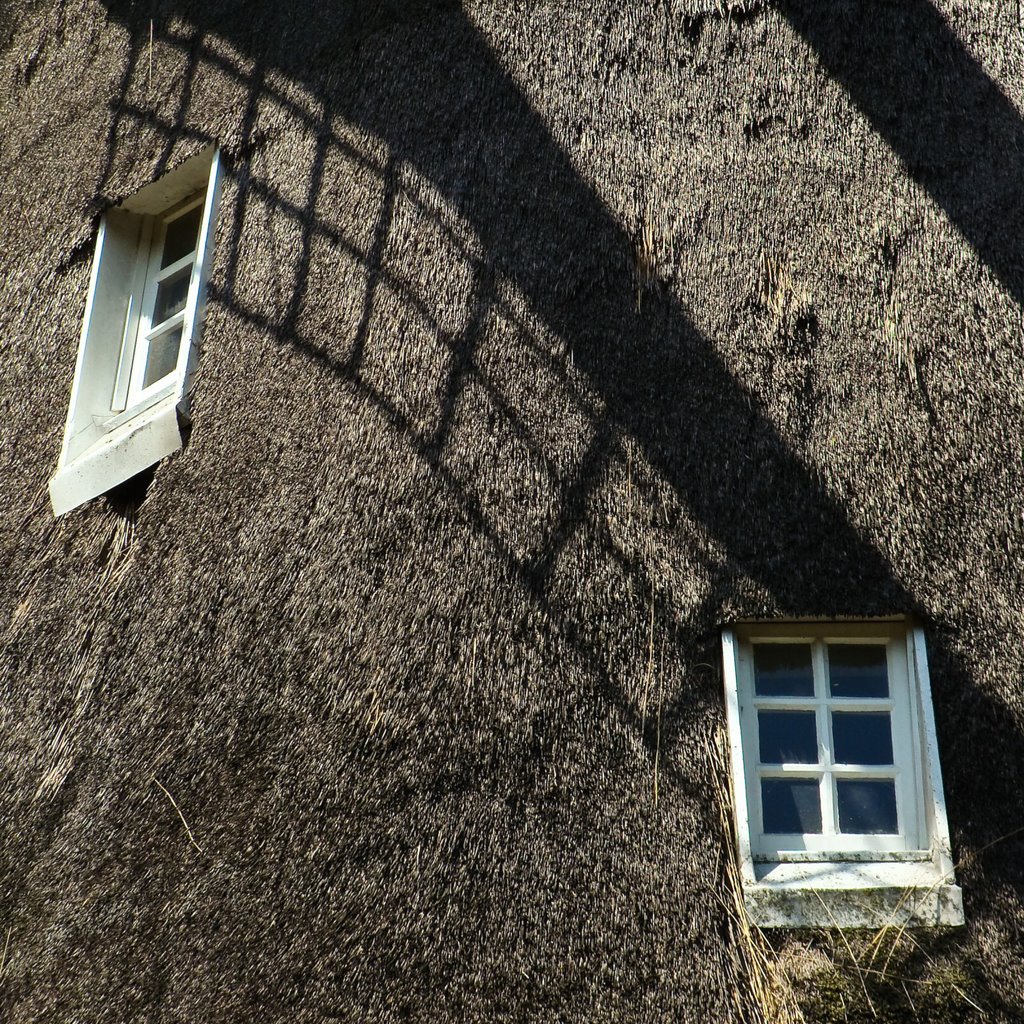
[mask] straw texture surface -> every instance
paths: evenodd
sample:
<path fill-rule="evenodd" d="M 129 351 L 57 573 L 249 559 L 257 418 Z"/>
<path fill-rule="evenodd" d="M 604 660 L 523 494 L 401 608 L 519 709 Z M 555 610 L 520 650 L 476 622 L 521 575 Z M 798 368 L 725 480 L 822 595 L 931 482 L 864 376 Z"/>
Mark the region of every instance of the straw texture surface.
<path fill-rule="evenodd" d="M 730 908 L 714 739 L 724 720 L 718 629 L 737 617 L 916 615 L 927 627 L 943 774 L 969 925 L 955 934 L 906 934 L 894 960 L 852 963 L 835 937 L 774 937 L 768 947 L 811 1020 L 912 1020 L 1021 1019 L 1024 1003 L 1024 819 L 1022 333 L 1024 290 L 1024 45 L 1014 5 L 976 2 L 420 2 L 22 1 L 0 12 L 0 760 L 0 1001 L 6 1021 L 724 1021 L 765 1019 Z M 53 520 L 45 490 L 60 450 L 97 224 L 107 209 L 214 140 L 227 165 L 189 443 L 142 485 Z"/>

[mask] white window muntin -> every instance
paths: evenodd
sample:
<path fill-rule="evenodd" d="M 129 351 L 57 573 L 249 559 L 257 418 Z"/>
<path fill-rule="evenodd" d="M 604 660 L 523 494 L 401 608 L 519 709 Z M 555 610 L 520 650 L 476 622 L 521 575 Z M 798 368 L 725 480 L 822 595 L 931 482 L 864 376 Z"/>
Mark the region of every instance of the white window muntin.
<path fill-rule="evenodd" d="M 760 861 L 861 859 L 922 858 L 929 856 L 921 831 L 922 782 L 918 767 L 919 755 L 909 682 L 906 629 L 874 623 L 870 632 L 859 626 L 831 624 L 823 631 L 764 624 L 739 637 L 737 685 L 753 859 Z M 828 643 L 885 645 L 890 695 L 886 698 L 839 698 L 830 696 L 827 670 Z M 889 834 L 840 833 L 834 786 L 837 779 L 894 780 L 898 832 Z M 893 762 L 891 766 L 841 764 L 833 758 L 832 711 L 888 711 L 892 734 Z M 762 816 L 761 780 L 776 778 L 817 780 L 822 831 L 814 834 L 766 834 Z M 762 764 L 759 759 L 758 709 L 814 711 L 818 748 L 818 764 Z M 809 697 L 763 697 L 754 694 L 753 644 L 809 644 L 815 692 Z"/>

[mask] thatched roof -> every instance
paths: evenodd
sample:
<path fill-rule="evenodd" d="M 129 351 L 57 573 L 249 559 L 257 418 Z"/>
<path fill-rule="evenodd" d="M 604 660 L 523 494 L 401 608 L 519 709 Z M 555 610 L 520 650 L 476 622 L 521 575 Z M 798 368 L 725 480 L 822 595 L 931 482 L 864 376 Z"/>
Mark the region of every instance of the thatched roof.
<path fill-rule="evenodd" d="M 1024 1012 L 1021 798 L 1024 757 L 1021 470 L 1024 106 L 1019 27 L 1011 5 L 905 2 L 845 4 L 346 2 L 310 5 L 64 0 L 0 17 L 0 346 L 0 462 L 5 560 L 0 596 L 4 787 L 0 972 L 7 1020 L 730 1020 L 754 1015 L 750 965 L 729 914 L 712 738 L 722 723 L 717 627 L 738 616 L 917 614 L 927 625 L 946 792 L 969 925 L 955 936 L 918 936 L 896 954 L 902 976 L 820 966 L 829 942 L 782 947 L 806 1002 L 832 990 L 850 1015 L 964 1019 L 973 1000 L 997 1017 Z M 58 454 L 98 214 L 214 140 L 228 162 L 189 446 L 141 489 L 52 520 L 45 489 Z"/>

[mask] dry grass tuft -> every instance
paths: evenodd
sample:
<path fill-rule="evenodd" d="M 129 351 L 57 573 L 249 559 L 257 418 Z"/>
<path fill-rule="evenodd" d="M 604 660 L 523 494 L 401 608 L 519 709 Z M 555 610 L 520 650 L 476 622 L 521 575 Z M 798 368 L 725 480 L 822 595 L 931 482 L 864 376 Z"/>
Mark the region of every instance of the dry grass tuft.
<path fill-rule="evenodd" d="M 718 780 L 715 796 L 725 843 L 723 862 L 724 892 L 719 896 L 727 915 L 729 931 L 738 964 L 736 980 L 737 987 L 733 994 L 738 1020 L 750 1020 L 752 1010 L 764 1024 L 804 1024 L 805 1020 L 786 969 L 760 929 L 749 921 L 744 905 L 735 831 L 732 797 L 728 781 L 731 776 L 724 729 L 720 729 L 708 740 L 706 754 L 712 766 L 712 778 Z"/>
<path fill-rule="evenodd" d="M 706 753 L 717 781 L 716 798 L 722 833 L 726 837 L 723 861 L 724 889 L 720 896 L 734 953 L 733 998 L 737 1019 L 762 1021 L 766 1024 L 806 1024 L 805 1008 L 818 1020 L 881 1019 L 897 1001 L 900 1006 L 941 1005 L 962 1012 L 983 1010 L 970 995 L 970 978 L 933 957 L 906 925 L 897 923 L 903 903 L 896 908 L 890 921 L 874 931 L 849 932 L 837 927 L 805 939 L 789 934 L 777 949 L 748 918 L 744 907 L 729 780 L 730 774 L 724 729 L 707 741 Z"/>
<path fill-rule="evenodd" d="M 653 218 L 649 210 L 641 220 L 638 236 L 635 242 L 633 258 L 633 266 L 637 292 L 637 312 L 641 310 L 643 291 L 654 286 L 658 278 L 659 255 L 656 243 Z"/>
<path fill-rule="evenodd" d="M 764 5 L 762 0 L 716 0 L 716 12 L 719 17 L 730 21 L 735 18 L 748 17 L 760 11 Z"/>
<path fill-rule="evenodd" d="M 781 337 L 796 337 L 804 334 L 810 325 L 817 324 L 812 297 L 806 289 L 798 285 L 788 262 L 772 250 L 762 251 L 759 257 L 753 289 L 756 303 L 769 313 L 772 332 Z"/>
<path fill-rule="evenodd" d="M 907 326 L 903 305 L 895 283 L 899 254 L 900 242 L 887 230 L 883 230 L 878 246 L 879 274 L 879 287 L 882 309 L 882 339 L 899 372 L 906 373 L 908 381 L 913 387 L 915 383 L 916 360 L 913 333 Z"/>

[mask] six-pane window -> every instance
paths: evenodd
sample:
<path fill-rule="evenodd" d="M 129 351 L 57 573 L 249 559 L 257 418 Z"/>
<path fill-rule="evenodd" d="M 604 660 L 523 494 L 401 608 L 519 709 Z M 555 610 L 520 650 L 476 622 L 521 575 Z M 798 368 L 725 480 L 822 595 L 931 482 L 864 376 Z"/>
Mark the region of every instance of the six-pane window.
<path fill-rule="evenodd" d="M 919 832 L 921 789 L 912 739 L 905 641 L 881 633 L 874 636 L 838 628 L 832 635 L 772 635 L 770 628 L 760 635 L 755 632 L 740 646 L 740 699 L 748 788 L 748 805 L 752 814 L 754 855 L 772 861 L 781 855 L 832 856 L 837 851 L 883 853 L 914 851 L 923 845 Z"/>

